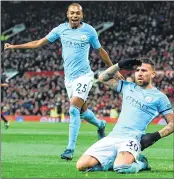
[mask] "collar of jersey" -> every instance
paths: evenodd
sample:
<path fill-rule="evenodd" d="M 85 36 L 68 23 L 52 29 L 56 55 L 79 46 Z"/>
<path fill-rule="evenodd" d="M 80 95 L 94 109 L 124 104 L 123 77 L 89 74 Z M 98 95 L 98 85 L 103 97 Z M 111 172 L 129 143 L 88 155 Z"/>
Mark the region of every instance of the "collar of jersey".
<path fill-rule="evenodd" d="M 72 29 L 70 26 L 69 22 L 67 22 L 68 24 L 68 28 L 74 30 L 78 30 L 84 27 L 84 23 L 82 22 L 80 23 L 82 23 L 81 27 L 80 27 L 76 29 Z"/>

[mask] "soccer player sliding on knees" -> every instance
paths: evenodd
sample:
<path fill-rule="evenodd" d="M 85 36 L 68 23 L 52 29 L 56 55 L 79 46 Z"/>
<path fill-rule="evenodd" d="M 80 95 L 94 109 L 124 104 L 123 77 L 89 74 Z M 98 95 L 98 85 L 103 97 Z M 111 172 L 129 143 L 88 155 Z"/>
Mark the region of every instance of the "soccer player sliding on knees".
<path fill-rule="evenodd" d="M 143 170 L 149 170 L 150 168 L 146 157 L 140 153 L 141 151 L 150 146 L 162 138 L 168 136 L 174 132 L 174 115 L 172 109 L 171 104 L 167 96 L 152 85 L 152 81 L 155 76 L 155 63 L 151 60 L 147 58 L 142 58 L 141 60 L 131 59 L 125 59 L 120 61 L 116 64 L 110 67 L 101 74 L 100 73 L 99 79 L 101 82 L 108 86 L 115 91 L 119 92 L 123 94 L 122 109 L 117 122 L 114 127 L 112 131 L 105 137 L 91 146 L 80 158 L 77 162 L 77 169 L 81 171 L 103 171 L 112 170 L 118 173 L 136 173 Z M 160 130 L 153 133 L 145 133 L 146 129 L 149 123 L 160 114 L 163 115 L 164 119 L 167 121 L 167 125 Z M 131 82 L 124 81 L 114 78 L 115 73 L 122 69 L 127 70 L 131 70 L 135 69 L 135 83 Z"/>

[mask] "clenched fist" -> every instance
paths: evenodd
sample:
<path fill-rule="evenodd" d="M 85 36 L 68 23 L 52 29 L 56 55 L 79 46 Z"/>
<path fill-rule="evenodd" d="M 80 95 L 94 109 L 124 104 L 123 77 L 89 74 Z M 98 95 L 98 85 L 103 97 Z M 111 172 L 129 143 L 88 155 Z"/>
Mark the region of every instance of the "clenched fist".
<path fill-rule="evenodd" d="M 12 49 L 13 47 L 14 46 L 8 43 L 5 43 L 4 48 L 5 49 Z"/>
<path fill-rule="evenodd" d="M 121 59 L 118 63 L 118 65 L 120 69 L 131 70 L 135 69 L 136 67 L 141 65 L 143 63 L 139 60 L 135 59 L 128 58 L 130 59 Z"/>

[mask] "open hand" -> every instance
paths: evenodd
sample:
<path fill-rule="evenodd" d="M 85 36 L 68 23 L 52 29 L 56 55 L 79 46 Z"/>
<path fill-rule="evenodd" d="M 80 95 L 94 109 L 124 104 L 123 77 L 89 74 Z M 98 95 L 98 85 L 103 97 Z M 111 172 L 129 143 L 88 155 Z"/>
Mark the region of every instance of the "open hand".
<path fill-rule="evenodd" d="M 4 48 L 5 49 L 9 49 L 13 48 L 13 45 L 9 44 L 10 43 L 5 43 Z"/>

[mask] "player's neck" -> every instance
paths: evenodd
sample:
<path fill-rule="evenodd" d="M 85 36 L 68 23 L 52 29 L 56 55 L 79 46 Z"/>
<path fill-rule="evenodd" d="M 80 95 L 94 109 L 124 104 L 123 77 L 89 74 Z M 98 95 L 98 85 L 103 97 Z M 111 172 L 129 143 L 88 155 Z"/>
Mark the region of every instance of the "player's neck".
<path fill-rule="evenodd" d="M 83 23 L 81 23 L 76 27 L 72 27 L 72 25 L 69 21 L 69 27 L 72 29 L 77 29 L 82 27 L 83 25 Z"/>
<path fill-rule="evenodd" d="M 146 89 L 151 89 L 155 88 L 151 85 L 153 84 L 149 84 L 146 86 L 140 86 L 141 88 Z"/>

